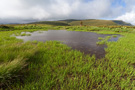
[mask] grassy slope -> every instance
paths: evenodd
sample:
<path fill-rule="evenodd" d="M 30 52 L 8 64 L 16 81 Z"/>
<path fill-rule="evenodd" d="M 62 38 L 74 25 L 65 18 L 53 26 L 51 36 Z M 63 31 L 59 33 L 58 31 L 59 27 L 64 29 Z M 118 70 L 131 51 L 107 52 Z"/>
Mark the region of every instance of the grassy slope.
<path fill-rule="evenodd" d="M 105 58 L 96 61 L 94 57 L 85 56 L 83 53 L 77 51 L 71 50 L 71 48 L 58 42 L 45 42 L 47 43 L 39 42 L 32 42 L 22 43 L 22 40 L 18 40 L 14 38 L 8 37 L 12 34 L 15 33 L 19 33 L 22 31 L 6 31 L 0 32 L 0 37 L 1 35 L 0 42 L 0 58 L 1 62 L 3 62 L 0 67 L 1 67 L 0 72 L 0 77 L 2 77 L 2 74 L 5 79 L 0 78 L 1 82 L 0 83 L 1 86 L 3 80 L 14 80 L 10 77 L 18 76 L 22 74 L 23 72 L 23 76 L 21 80 L 19 78 L 14 84 L 12 83 L 7 82 L 8 89 L 17 90 L 19 89 L 24 90 L 34 90 L 32 89 L 41 90 L 48 90 L 52 89 L 59 90 L 77 90 L 81 89 L 88 90 L 94 89 L 101 90 L 121 90 L 130 89 L 134 90 L 135 84 L 134 78 L 135 76 L 134 63 L 135 63 L 134 59 L 135 51 L 134 53 L 135 48 L 134 46 L 135 44 L 134 39 L 135 37 L 133 27 L 132 29 L 128 28 L 120 29 L 122 28 L 117 29 L 117 28 L 110 29 L 106 27 L 100 28 L 102 27 L 66 27 L 70 30 L 79 31 L 77 30 L 86 31 L 94 31 L 94 30 L 99 33 L 110 33 L 108 34 L 115 33 L 124 35 L 124 37 L 122 37 L 116 42 L 107 42 L 107 44 L 108 48 L 105 49 L 107 54 L 106 54 Z M 12 63 L 8 65 L 7 62 L 12 61 L 16 62 L 17 61 L 15 60 L 19 58 L 16 56 L 21 56 L 19 60 L 17 60 L 18 61 L 25 61 L 23 62 L 13 64 Z M 3 69 L 3 64 L 5 68 L 8 66 L 13 67 L 12 69 Z M 30 64 L 25 68 L 23 69 L 19 67 L 23 67 L 26 65 L 24 64 Z M 8 70 L 10 70 L 10 72 L 6 73 L 4 72 Z M 9 77 L 4 77 L 5 74 L 7 76 L 12 75 Z M 2 53 L 6 50 L 7 54 Z M 17 66 L 18 68 L 17 68 L 13 66 Z M 19 71 L 15 72 L 13 72 L 17 70 Z M 13 52 L 14 49 L 14 54 Z"/>
<path fill-rule="evenodd" d="M 113 22 L 119 24 L 120 25 L 122 25 L 133 26 L 129 23 L 127 23 L 123 21 L 119 20 L 112 20 Z"/>
<path fill-rule="evenodd" d="M 31 23 L 33 24 L 44 24 L 48 25 L 61 26 L 69 26 L 69 24 L 67 22 L 63 21 L 43 21 L 39 22 Z"/>
<path fill-rule="evenodd" d="M 112 25 L 117 25 L 117 24 L 109 20 L 83 20 L 82 23 L 83 21 L 83 25 L 96 26 L 102 25 L 102 26 L 106 25 L 110 25 L 114 26 Z M 80 25 L 80 21 L 76 21 L 69 23 L 70 25 L 75 26 Z"/>
<path fill-rule="evenodd" d="M 89 20 L 83 20 L 82 19 L 83 25 L 94 26 L 107 26 L 105 25 L 110 26 L 123 25 L 127 25 L 131 26 L 132 25 L 125 22 L 116 20 L 101 20 L 91 19 Z M 81 21 L 81 20 L 78 20 L 71 19 L 67 20 L 55 21 L 48 21 L 34 22 L 37 24 L 44 24 L 58 26 L 70 26 L 68 25 L 75 26 L 79 26 Z"/>

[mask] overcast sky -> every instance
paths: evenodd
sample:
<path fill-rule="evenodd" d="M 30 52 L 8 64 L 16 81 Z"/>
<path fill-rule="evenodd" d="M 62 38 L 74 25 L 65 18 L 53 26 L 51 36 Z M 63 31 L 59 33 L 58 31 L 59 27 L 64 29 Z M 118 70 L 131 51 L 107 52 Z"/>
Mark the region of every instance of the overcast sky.
<path fill-rule="evenodd" d="M 113 20 L 117 19 L 118 20 L 122 20 L 131 23 L 135 25 L 135 0 L 0 0 L 0 23 L 23 23 L 35 21 L 53 20 L 72 19 L 102 19 Z"/>

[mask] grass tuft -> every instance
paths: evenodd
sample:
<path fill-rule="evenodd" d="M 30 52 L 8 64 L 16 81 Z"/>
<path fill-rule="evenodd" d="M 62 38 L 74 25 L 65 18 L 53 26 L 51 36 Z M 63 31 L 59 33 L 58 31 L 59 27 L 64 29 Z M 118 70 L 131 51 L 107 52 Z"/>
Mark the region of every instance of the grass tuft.
<path fill-rule="evenodd" d="M 11 81 L 14 79 L 19 77 L 21 75 L 17 74 L 27 65 L 26 61 L 27 60 L 21 57 L 19 57 L 9 62 L 3 63 L 0 65 L 0 87 L 6 85 Z"/>

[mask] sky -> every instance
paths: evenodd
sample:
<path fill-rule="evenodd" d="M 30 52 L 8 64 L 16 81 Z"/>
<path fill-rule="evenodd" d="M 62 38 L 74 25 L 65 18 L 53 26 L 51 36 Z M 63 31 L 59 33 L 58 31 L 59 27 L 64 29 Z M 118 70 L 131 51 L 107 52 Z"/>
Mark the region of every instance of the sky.
<path fill-rule="evenodd" d="M 73 19 L 96 19 L 115 20 L 122 20 L 124 21 L 132 24 L 135 25 L 135 0 L 0 0 L 0 23 L 25 23 L 37 21 L 50 21 L 54 20 Z"/>

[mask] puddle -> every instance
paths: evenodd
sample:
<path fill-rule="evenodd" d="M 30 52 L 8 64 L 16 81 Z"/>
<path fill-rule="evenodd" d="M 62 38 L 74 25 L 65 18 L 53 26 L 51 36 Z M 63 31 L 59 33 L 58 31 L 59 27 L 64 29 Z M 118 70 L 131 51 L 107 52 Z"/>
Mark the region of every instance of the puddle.
<path fill-rule="evenodd" d="M 26 41 L 35 41 L 33 40 L 40 41 L 46 41 L 55 40 L 60 41 L 65 44 L 66 44 L 71 47 L 73 48 L 71 49 L 76 49 L 82 52 L 84 52 L 84 54 L 88 54 L 93 55 L 93 53 L 96 57 L 97 58 L 103 58 L 105 56 L 105 52 L 104 48 L 108 47 L 105 45 L 98 45 L 95 43 L 101 40 L 98 40 L 98 37 L 103 37 L 103 38 L 107 36 L 111 36 L 113 35 L 105 34 L 98 34 L 91 32 L 77 32 L 73 31 L 59 30 L 50 30 L 48 31 L 42 31 L 40 32 L 38 31 L 31 33 L 30 32 L 31 36 L 15 36 L 19 39 L 23 39 L 26 43 Z M 118 35 L 117 37 L 113 37 L 108 40 L 110 41 L 117 41 L 119 37 Z M 27 34 L 29 34 L 29 33 L 28 31 Z"/>

